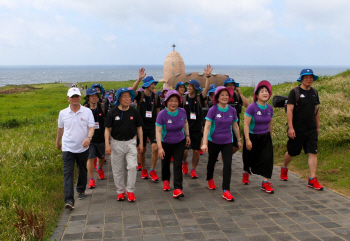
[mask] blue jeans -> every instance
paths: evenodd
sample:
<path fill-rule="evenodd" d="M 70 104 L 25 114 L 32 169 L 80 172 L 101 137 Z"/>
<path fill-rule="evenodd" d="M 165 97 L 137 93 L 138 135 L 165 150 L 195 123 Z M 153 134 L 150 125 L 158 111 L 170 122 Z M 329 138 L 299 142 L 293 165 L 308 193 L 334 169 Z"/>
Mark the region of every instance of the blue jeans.
<path fill-rule="evenodd" d="M 64 188 L 65 202 L 67 203 L 68 201 L 75 202 L 74 197 L 74 171 L 75 163 L 77 163 L 78 169 L 78 174 L 79 174 L 76 188 L 77 192 L 81 193 L 85 192 L 87 181 L 87 170 L 86 166 L 89 153 L 89 149 L 84 152 L 80 153 L 74 153 L 66 151 L 62 153 L 63 164 L 64 180 Z"/>

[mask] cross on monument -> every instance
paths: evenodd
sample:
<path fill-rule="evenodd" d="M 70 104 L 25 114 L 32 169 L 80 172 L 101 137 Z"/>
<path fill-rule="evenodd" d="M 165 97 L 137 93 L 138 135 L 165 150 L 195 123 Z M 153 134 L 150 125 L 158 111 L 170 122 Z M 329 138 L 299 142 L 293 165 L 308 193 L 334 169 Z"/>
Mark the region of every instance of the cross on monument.
<path fill-rule="evenodd" d="M 173 51 L 175 51 L 175 49 L 176 45 L 174 44 L 171 46 L 173 47 Z"/>

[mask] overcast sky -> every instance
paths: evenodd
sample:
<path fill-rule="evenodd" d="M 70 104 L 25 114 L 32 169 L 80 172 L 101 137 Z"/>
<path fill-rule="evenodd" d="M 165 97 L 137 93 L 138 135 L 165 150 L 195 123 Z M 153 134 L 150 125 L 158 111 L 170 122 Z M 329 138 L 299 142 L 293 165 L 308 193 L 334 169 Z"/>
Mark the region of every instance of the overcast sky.
<path fill-rule="evenodd" d="M 0 0 L 0 65 L 99 65 L 103 64 L 118 65 L 128 64 L 162 65 L 174 42 L 177 46 L 176 49 L 183 57 L 186 64 L 263 65 L 325 65 L 350 66 L 350 5 L 348 0 L 233 0 L 124 0 Z"/>

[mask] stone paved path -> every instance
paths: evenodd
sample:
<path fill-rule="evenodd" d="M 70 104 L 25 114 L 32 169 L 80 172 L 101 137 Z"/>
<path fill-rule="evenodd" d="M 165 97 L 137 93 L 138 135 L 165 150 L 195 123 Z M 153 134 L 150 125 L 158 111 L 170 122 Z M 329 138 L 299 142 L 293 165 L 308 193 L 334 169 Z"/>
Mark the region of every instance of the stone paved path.
<path fill-rule="evenodd" d="M 266 194 L 260 190 L 261 177 L 257 176 L 251 177 L 251 183 L 247 186 L 241 185 L 241 178 L 242 162 L 240 153 L 234 155 L 231 191 L 235 198 L 235 202 L 228 202 L 221 198 L 222 162 L 217 163 L 214 178 L 219 189 L 210 191 L 205 180 L 207 154 L 201 156 L 199 165 L 197 169 L 198 179 L 192 180 L 188 175 L 184 176 L 184 188 L 185 198 L 178 200 L 172 199 L 172 191 L 166 193 L 162 189 L 162 182 L 154 183 L 150 180 L 142 180 L 140 171 L 138 174 L 135 194 L 137 201 L 133 203 L 116 201 L 116 192 L 109 160 L 105 166 L 106 180 L 97 180 L 95 189 L 86 191 L 87 197 L 83 200 L 77 200 L 74 211 L 63 210 L 58 225 L 51 238 L 53 240 L 148 240 L 156 241 L 161 240 L 350 240 L 350 199 L 335 193 L 328 189 L 321 192 L 308 188 L 306 181 L 299 178 L 296 174 L 290 173 L 288 182 L 279 181 L 279 168 L 275 167 L 272 183 L 275 189 L 275 194 Z M 160 173 L 160 161 L 155 169 Z M 146 160 L 150 159 L 149 153 Z"/>

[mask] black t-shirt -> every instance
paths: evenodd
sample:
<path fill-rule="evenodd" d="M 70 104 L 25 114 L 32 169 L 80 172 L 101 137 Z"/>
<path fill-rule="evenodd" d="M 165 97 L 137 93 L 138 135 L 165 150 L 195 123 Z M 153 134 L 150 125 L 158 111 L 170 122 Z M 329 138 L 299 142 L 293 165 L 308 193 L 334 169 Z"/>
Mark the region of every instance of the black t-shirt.
<path fill-rule="evenodd" d="M 139 92 L 138 91 L 138 95 L 135 98 L 138 104 L 138 110 L 140 114 L 143 121 L 143 129 L 150 129 L 155 128 L 155 124 L 157 116 L 157 108 L 161 108 L 161 101 L 159 97 L 155 93 L 151 93 L 151 96 L 148 96 L 143 93 Z M 146 110 L 152 112 L 152 118 L 146 117 Z M 155 101 L 156 95 L 157 97 L 157 101 Z M 143 96 L 142 101 L 141 99 L 142 94 Z M 141 104 L 140 101 L 140 99 L 141 100 Z"/>
<path fill-rule="evenodd" d="M 111 136 L 116 140 L 128 140 L 132 139 L 136 134 L 137 136 L 137 127 L 141 127 L 143 123 L 141 117 L 139 113 L 135 108 L 129 107 L 129 109 L 125 111 L 121 111 L 117 106 L 111 109 L 108 113 L 106 118 L 105 127 L 108 128 L 112 127 Z"/>
<path fill-rule="evenodd" d="M 317 128 L 316 124 L 315 113 L 315 107 L 320 104 L 320 102 L 317 94 L 314 90 L 310 89 L 311 90 L 305 90 L 299 87 L 298 86 L 300 95 L 298 100 L 296 104 L 296 96 L 294 88 L 290 91 L 287 104 L 291 104 L 294 105 L 293 116 L 293 128 L 300 131 L 307 130 L 313 130 Z"/>
<path fill-rule="evenodd" d="M 242 99 L 238 96 L 236 92 L 235 91 L 233 97 L 229 103 L 230 105 L 236 109 L 237 116 L 238 120 L 238 126 L 240 122 L 240 114 L 242 110 L 243 103 Z"/>
<path fill-rule="evenodd" d="M 200 94 L 193 98 L 190 98 L 187 94 L 183 100 L 184 104 L 184 109 L 186 110 L 188 125 L 189 123 L 189 128 L 190 132 L 203 130 L 202 129 L 203 123 L 204 123 L 203 112 L 201 106 L 198 102 L 198 100 L 202 103 L 204 102 L 204 98 L 203 98 L 202 94 Z M 191 113 L 195 113 L 196 117 L 196 119 L 191 119 Z"/>
<path fill-rule="evenodd" d="M 105 139 L 104 140 L 105 122 L 105 117 L 100 103 L 97 103 L 97 108 L 95 109 L 91 109 L 92 113 L 94 117 L 95 123 L 98 122 L 98 129 L 96 129 L 96 124 L 95 126 L 95 130 L 94 134 L 92 138 L 92 142 L 97 143 L 104 143 Z M 90 108 L 90 104 L 87 104 L 86 108 Z"/>

